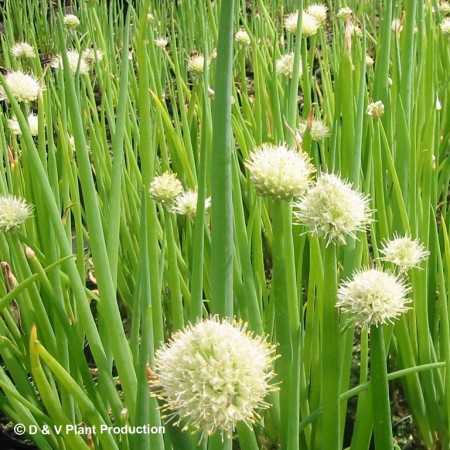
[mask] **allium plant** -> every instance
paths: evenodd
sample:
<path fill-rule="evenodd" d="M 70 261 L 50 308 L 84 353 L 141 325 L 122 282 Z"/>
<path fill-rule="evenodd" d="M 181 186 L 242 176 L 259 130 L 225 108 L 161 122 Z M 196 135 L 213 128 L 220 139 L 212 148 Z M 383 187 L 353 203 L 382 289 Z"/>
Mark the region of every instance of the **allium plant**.
<path fill-rule="evenodd" d="M 24 59 L 28 59 L 35 58 L 36 54 L 33 46 L 26 42 L 16 42 L 11 48 L 10 52 L 14 57 Z"/>
<path fill-rule="evenodd" d="M 251 42 L 250 38 L 248 34 L 244 29 L 241 29 L 236 32 L 235 36 L 235 40 L 239 47 L 244 48 L 250 46 Z"/>
<path fill-rule="evenodd" d="M 408 305 L 411 300 L 407 298 L 410 290 L 405 281 L 401 276 L 375 269 L 361 270 L 354 273 L 353 278 L 342 283 L 338 291 L 338 301 L 336 305 L 343 313 L 349 313 L 352 321 L 358 323 L 364 328 L 370 328 L 371 355 L 372 412 L 374 419 L 374 435 L 376 448 L 384 449 L 393 448 L 393 442 L 389 396 L 389 392 L 385 346 L 383 335 L 383 324 L 391 323 L 408 310 Z"/>
<path fill-rule="evenodd" d="M 70 69 L 72 73 L 79 73 L 82 75 L 87 75 L 90 73 L 91 65 L 77 50 L 70 49 L 66 52 L 68 60 Z M 58 69 L 63 69 L 63 63 L 61 55 L 57 55 L 50 63 L 51 67 Z"/>
<path fill-rule="evenodd" d="M 0 232 L 6 232 L 15 229 L 22 225 L 27 219 L 31 217 L 33 207 L 26 203 L 24 199 L 11 195 L 2 195 L 0 198 Z"/>
<path fill-rule="evenodd" d="M 191 190 L 187 190 L 176 197 L 173 205 L 172 212 L 177 214 L 186 216 L 190 218 L 195 217 L 197 212 L 197 208 L 198 192 Z M 209 196 L 205 201 L 205 209 L 209 208 L 211 204 L 211 200 Z"/>
<path fill-rule="evenodd" d="M 63 21 L 64 25 L 69 28 L 76 28 L 80 25 L 80 21 L 78 17 L 76 15 L 72 14 L 68 14 L 64 16 Z"/>
<path fill-rule="evenodd" d="M 354 321 L 359 324 L 366 327 L 371 325 L 378 326 L 383 324 L 392 322 L 409 309 L 408 304 L 410 301 L 407 296 L 410 290 L 406 285 L 404 280 L 400 276 L 379 270 L 375 269 L 369 269 L 356 272 L 353 278 L 342 283 L 338 292 L 338 301 L 336 305 L 343 312 L 350 313 Z"/>
<path fill-rule="evenodd" d="M 205 59 L 204 55 L 200 54 L 197 54 L 192 56 L 188 59 L 187 66 L 187 71 L 198 77 L 199 76 L 203 74 L 204 68 Z"/>
<path fill-rule="evenodd" d="M 175 173 L 166 172 L 159 176 L 155 176 L 152 181 L 149 188 L 150 197 L 156 201 L 168 207 L 170 207 L 177 196 L 183 193 L 183 188 L 181 183 L 178 179 Z"/>
<path fill-rule="evenodd" d="M 316 17 L 309 12 L 303 10 L 302 19 L 302 36 L 307 37 L 315 35 L 320 27 L 321 23 Z M 284 23 L 286 30 L 291 33 L 296 33 L 297 27 L 299 12 L 297 11 L 288 15 L 284 19 Z"/>
<path fill-rule="evenodd" d="M 378 120 L 384 113 L 384 104 L 379 100 L 368 104 L 366 111 L 366 113 L 370 116 L 375 120 Z"/>
<path fill-rule="evenodd" d="M 32 136 L 37 136 L 38 132 L 38 117 L 35 113 L 30 113 L 27 118 L 28 123 L 30 131 Z M 21 135 L 22 133 L 19 123 L 16 117 L 14 117 L 8 120 L 8 127 L 14 135 Z"/>
<path fill-rule="evenodd" d="M 443 1 L 439 3 L 437 7 L 438 11 L 444 14 L 450 14 L 450 2 L 446 1 Z"/>
<path fill-rule="evenodd" d="M 33 76 L 26 74 L 21 71 L 13 71 L 5 74 L 5 82 L 11 91 L 12 94 L 18 102 L 31 102 L 36 100 L 40 91 L 40 87 L 39 80 Z M 0 100 L 5 100 L 7 97 L 3 86 L 0 86 Z"/>
<path fill-rule="evenodd" d="M 327 12 L 328 8 L 325 4 L 321 4 L 316 3 L 309 5 L 306 11 L 308 13 L 312 16 L 318 21 L 320 25 L 324 23 L 326 21 L 327 17 Z"/>
<path fill-rule="evenodd" d="M 88 48 L 84 50 L 83 50 L 81 55 L 83 60 L 85 60 L 87 64 L 92 65 L 96 60 L 101 62 L 104 56 L 104 52 L 100 50 L 95 48 Z"/>
<path fill-rule="evenodd" d="M 450 18 L 448 17 L 447 17 L 443 19 L 443 20 L 440 24 L 440 28 L 443 34 L 450 35 Z"/>
<path fill-rule="evenodd" d="M 276 69 L 277 73 L 286 77 L 291 78 L 293 77 L 294 65 L 294 61 L 295 57 L 294 53 L 290 53 L 281 56 L 276 62 Z M 302 73 L 302 67 L 300 63 L 299 72 L 300 77 Z"/>
<path fill-rule="evenodd" d="M 311 182 L 310 178 L 314 170 L 309 157 L 306 153 L 299 152 L 283 144 L 279 145 L 268 144 L 264 144 L 255 149 L 250 156 L 250 158 L 245 162 L 250 174 L 250 178 L 258 194 L 264 197 L 268 197 L 281 200 L 290 200 L 303 194 L 308 188 Z"/>
<path fill-rule="evenodd" d="M 330 134 L 330 129 L 321 119 L 316 119 L 311 122 L 310 128 L 310 133 L 312 141 L 319 141 L 329 136 Z M 305 121 L 300 123 L 299 132 L 301 137 L 303 136 L 309 123 Z"/>
<path fill-rule="evenodd" d="M 337 14 L 337 17 L 341 19 L 346 20 L 350 17 L 352 16 L 353 12 L 351 8 L 347 7 L 343 7 L 341 8 L 340 8 Z"/>
<path fill-rule="evenodd" d="M 168 45 L 168 40 L 166 37 L 162 36 L 155 39 L 155 45 L 160 48 L 163 49 Z"/>
<path fill-rule="evenodd" d="M 275 358 L 275 347 L 267 342 L 265 338 L 247 331 L 244 324 L 214 317 L 188 326 L 174 335 L 171 340 L 156 352 L 155 361 L 158 378 L 155 382 L 155 394 L 162 402 L 162 408 L 168 419 L 175 419 L 175 425 L 182 425 L 185 430 L 199 431 L 203 437 L 219 432 L 224 436 L 230 436 L 239 420 L 250 425 L 260 418 L 258 410 L 271 406 L 263 400 L 269 392 L 277 388 L 270 384 L 274 374 L 272 364 Z"/>
<path fill-rule="evenodd" d="M 296 209 L 294 215 L 298 222 L 306 227 L 313 236 L 326 238 L 327 244 L 336 243 L 345 244 L 347 236 L 355 238 L 358 231 L 363 231 L 371 221 L 371 212 L 369 208 L 369 200 L 367 196 L 352 189 L 350 183 L 342 180 L 334 174 L 322 174 L 318 179 L 316 185 L 307 192 L 293 205 Z"/>
<path fill-rule="evenodd" d="M 398 266 L 401 272 L 406 272 L 413 268 L 418 268 L 421 262 L 427 259 L 429 255 L 429 251 L 424 246 L 418 239 L 413 239 L 408 236 L 401 237 L 399 236 L 395 236 L 392 240 L 385 242 L 379 252 L 383 255 L 383 260 L 390 262 Z"/>

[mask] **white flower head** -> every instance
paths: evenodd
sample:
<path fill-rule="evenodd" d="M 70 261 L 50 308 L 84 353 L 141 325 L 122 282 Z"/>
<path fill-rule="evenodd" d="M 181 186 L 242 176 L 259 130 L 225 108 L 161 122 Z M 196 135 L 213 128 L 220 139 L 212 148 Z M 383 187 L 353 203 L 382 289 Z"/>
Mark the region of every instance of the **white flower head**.
<path fill-rule="evenodd" d="M 6 232 L 16 228 L 23 224 L 32 214 L 32 206 L 28 205 L 23 199 L 12 195 L 0 195 L 0 232 Z"/>
<path fill-rule="evenodd" d="M 313 15 L 305 11 L 303 11 L 302 18 L 302 35 L 303 37 L 307 37 L 315 35 L 320 27 L 320 23 L 317 18 Z"/>
<path fill-rule="evenodd" d="M 38 136 L 38 117 L 35 113 L 30 113 L 27 118 L 27 119 L 31 134 L 34 136 Z M 16 117 L 15 116 L 8 120 L 8 127 L 14 135 L 22 135 L 22 131 L 20 127 L 19 123 Z"/>
<path fill-rule="evenodd" d="M 313 236 L 322 237 L 327 240 L 327 246 L 331 243 L 345 244 L 347 236 L 356 238 L 356 232 L 365 230 L 368 224 L 372 221 L 369 206 L 369 200 L 367 196 L 352 189 L 350 183 L 342 180 L 334 174 L 322 174 L 318 179 L 316 184 L 302 196 L 294 206 L 297 210 L 293 213 L 299 223 L 305 226 Z"/>
<path fill-rule="evenodd" d="M 443 34 L 450 35 L 450 17 L 446 17 L 440 24 L 440 28 Z"/>
<path fill-rule="evenodd" d="M 91 65 L 78 51 L 72 49 L 68 49 L 66 53 L 68 59 L 70 70 L 73 74 L 78 73 L 82 75 L 87 75 L 90 73 Z M 51 60 L 50 66 L 57 69 L 63 69 L 63 60 L 61 54 Z"/>
<path fill-rule="evenodd" d="M 204 70 L 205 59 L 204 55 L 199 53 L 200 54 L 195 54 L 188 59 L 187 67 L 187 71 L 191 73 L 195 76 L 197 77 L 202 75 Z M 207 61 L 208 66 L 209 65 L 209 61 Z"/>
<path fill-rule="evenodd" d="M 374 60 L 370 55 L 366 54 L 365 58 L 365 62 L 367 67 L 370 67 L 374 65 Z"/>
<path fill-rule="evenodd" d="M 29 102 L 37 100 L 40 90 L 40 83 L 34 76 L 26 74 L 20 71 L 13 71 L 5 74 L 5 81 L 15 99 L 19 102 Z M 5 100 L 7 97 L 3 87 L 4 86 L 0 86 L 0 100 Z"/>
<path fill-rule="evenodd" d="M 168 45 L 168 39 L 165 37 L 162 36 L 155 39 L 155 45 L 160 48 L 163 49 Z"/>
<path fill-rule="evenodd" d="M 156 201 L 168 207 L 171 206 L 175 198 L 183 192 L 182 184 L 177 178 L 176 173 L 164 172 L 162 175 L 154 177 L 150 185 L 149 190 L 150 196 Z"/>
<path fill-rule="evenodd" d="M 384 243 L 380 252 L 383 256 L 383 260 L 390 262 L 398 266 L 401 272 L 406 272 L 413 268 L 418 268 L 422 261 L 428 258 L 429 252 L 418 239 L 413 239 L 408 236 L 400 237 L 395 235 L 393 239 Z"/>
<path fill-rule="evenodd" d="M 326 21 L 327 17 L 327 11 L 328 9 L 326 5 L 318 3 L 314 3 L 316 4 L 311 4 L 307 9 L 306 11 L 311 15 L 318 21 L 320 25 L 322 24 Z"/>
<path fill-rule="evenodd" d="M 295 56 L 293 52 L 288 54 L 282 55 L 276 62 L 276 72 L 281 75 L 285 76 L 292 79 L 294 68 L 294 60 Z M 300 63 L 299 72 L 300 77 L 302 73 L 302 66 Z"/>
<path fill-rule="evenodd" d="M 397 19 L 393 19 L 391 25 L 391 30 L 398 34 L 402 31 L 403 27 L 403 25 L 400 19 L 396 18 Z"/>
<path fill-rule="evenodd" d="M 301 33 L 303 37 L 307 37 L 315 35 L 320 27 L 320 23 L 318 19 L 313 15 L 306 11 L 303 11 L 302 16 L 302 28 Z M 299 12 L 297 11 L 288 15 L 284 19 L 284 24 L 287 32 L 294 33 L 296 32 L 297 28 Z"/>
<path fill-rule="evenodd" d="M 188 190 L 179 195 L 175 198 L 174 205 L 171 211 L 177 214 L 187 216 L 191 218 L 195 216 L 197 211 L 198 191 Z M 209 197 L 205 199 L 205 209 L 209 208 L 211 204 L 211 198 Z"/>
<path fill-rule="evenodd" d="M 251 40 L 248 34 L 244 29 L 241 29 L 236 32 L 235 36 L 235 40 L 238 44 L 240 48 L 244 48 L 250 46 L 251 42 Z"/>
<path fill-rule="evenodd" d="M 407 297 L 410 290 L 406 285 L 404 279 L 399 276 L 378 270 L 374 269 L 358 271 L 354 274 L 353 278 L 342 283 L 338 291 L 338 301 L 336 305 L 344 312 L 349 313 L 353 316 L 352 321 L 358 323 L 364 327 L 372 325 L 377 326 L 386 322 L 391 323 L 400 315 L 404 313 L 409 309 L 407 305 L 411 302 Z"/>
<path fill-rule="evenodd" d="M 359 25 L 351 23 L 348 23 L 348 25 L 350 29 L 350 34 L 357 37 L 362 37 L 363 35 L 363 31 L 361 27 Z"/>
<path fill-rule="evenodd" d="M 16 42 L 11 48 L 11 53 L 14 57 L 24 59 L 28 59 L 35 58 L 36 54 L 33 46 L 26 42 Z"/>
<path fill-rule="evenodd" d="M 63 22 L 66 27 L 71 28 L 76 28 L 80 25 L 80 21 L 78 17 L 76 15 L 72 14 L 66 14 L 63 18 Z"/>
<path fill-rule="evenodd" d="M 346 20 L 352 16 L 353 12 L 351 8 L 347 7 L 344 7 L 340 8 L 337 14 L 337 17 L 341 19 Z"/>
<path fill-rule="evenodd" d="M 83 60 L 87 63 L 89 67 L 97 60 L 99 62 L 103 60 L 104 54 L 102 50 L 94 48 L 88 48 L 84 50 L 83 49 L 81 56 Z"/>
<path fill-rule="evenodd" d="M 309 157 L 306 153 L 297 151 L 283 144 L 279 145 L 275 145 L 266 143 L 257 148 L 251 153 L 250 157 L 245 163 L 249 171 L 250 178 L 256 191 L 260 196 L 283 200 L 290 200 L 303 194 L 309 187 L 311 182 L 310 178 L 315 169 L 312 165 Z"/>
<path fill-rule="evenodd" d="M 298 17 L 299 11 L 292 12 L 294 13 L 289 14 L 284 17 L 284 25 L 286 29 L 286 31 L 291 33 L 295 33 L 297 29 Z"/>
<path fill-rule="evenodd" d="M 264 409 L 271 406 L 263 400 L 269 392 L 277 389 L 270 383 L 273 377 L 272 364 L 275 358 L 275 348 L 262 337 L 250 333 L 243 324 L 214 317 L 189 326 L 175 334 L 170 341 L 156 352 L 155 362 L 158 378 L 155 382 L 157 391 L 155 395 L 163 401 L 162 409 L 167 413 L 165 417 L 170 419 L 177 418 L 175 423 L 178 427 L 183 420 L 184 430 L 200 431 L 203 437 L 219 432 L 223 435 L 231 436 L 237 422 L 242 421 L 250 426 L 259 416 L 257 409 Z"/>
<path fill-rule="evenodd" d="M 374 119 L 377 120 L 384 114 L 384 104 L 380 100 L 371 103 L 367 106 L 366 113 Z"/>
<path fill-rule="evenodd" d="M 437 8 L 439 12 L 440 12 L 444 14 L 449 14 L 450 12 L 450 2 L 446 1 L 443 1 L 439 3 Z"/>
<path fill-rule="evenodd" d="M 313 119 L 310 128 L 310 133 L 312 141 L 320 141 L 330 135 L 330 129 L 322 120 L 318 119 Z M 300 123 L 299 133 L 302 139 L 308 125 L 306 121 Z"/>

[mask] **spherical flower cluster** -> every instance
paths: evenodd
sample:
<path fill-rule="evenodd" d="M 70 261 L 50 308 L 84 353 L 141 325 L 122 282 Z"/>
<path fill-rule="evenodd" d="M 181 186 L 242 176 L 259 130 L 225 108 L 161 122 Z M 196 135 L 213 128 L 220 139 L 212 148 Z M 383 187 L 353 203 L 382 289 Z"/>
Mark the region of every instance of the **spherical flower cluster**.
<path fill-rule="evenodd" d="M 284 25 L 286 29 L 286 31 L 291 33 L 295 33 L 297 29 L 298 17 L 298 11 L 292 13 L 285 16 L 284 19 Z"/>
<path fill-rule="evenodd" d="M 307 37 L 315 35 L 320 27 L 320 23 L 318 19 L 313 15 L 306 11 L 303 11 L 302 16 L 302 28 L 301 33 L 303 37 Z M 299 12 L 297 11 L 288 15 L 284 19 L 284 24 L 287 32 L 295 33 L 297 29 L 298 20 Z"/>
<path fill-rule="evenodd" d="M 35 58 L 36 54 L 34 48 L 29 43 L 25 42 L 16 42 L 11 48 L 10 52 L 14 57 L 22 59 L 28 59 Z"/>
<path fill-rule="evenodd" d="M 308 7 L 306 11 L 318 21 L 320 25 L 324 23 L 326 21 L 327 17 L 327 9 L 328 11 L 327 5 L 315 3 L 317 4 L 312 4 Z"/>
<path fill-rule="evenodd" d="M 309 13 L 305 11 L 303 11 L 302 18 L 302 35 L 303 37 L 307 37 L 312 36 L 316 34 L 320 26 L 320 23 L 316 17 Z"/>
<path fill-rule="evenodd" d="M 172 212 L 192 218 L 196 216 L 197 209 L 198 193 L 197 191 L 187 190 L 175 198 L 174 205 L 172 209 Z M 211 204 L 211 199 L 209 196 L 205 201 L 205 209 L 209 208 Z"/>
<path fill-rule="evenodd" d="M 348 23 L 349 31 L 350 29 L 350 34 L 357 37 L 362 37 L 363 35 L 363 31 L 361 27 L 359 25 L 351 23 Z"/>
<path fill-rule="evenodd" d="M 443 34 L 450 35 L 450 17 L 446 17 L 440 24 L 440 28 Z"/>
<path fill-rule="evenodd" d="M 370 55 L 366 54 L 365 58 L 365 62 L 367 67 L 370 67 L 374 65 L 374 60 Z"/>
<path fill-rule="evenodd" d="M 294 205 L 298 209 L 293 213 L 299 223 L 307 227 L 313 236 L 324 237 L 327 241 L 327 245 L 332 243 L 346 244 L 346 236 L 356 237 L 355 232 L 365 230 L 367 225 L 371 222 L 371 212 L 368 205 L 370 200 L 363 194 L 353 190 L 348 182 L 342 180 L 334 174 L 322 174 L 318 179 L 316 185 L 312 188 Z"/>
<path fill-rule="evenodd" d="M 344 7 L 340 8 L 337 14 L 337 17 L 342 19 L 345 20 L 352 16 L 353 12 L 351 8 L 347 7 Z"/>
<path fill-rule="evenodd" d="M 322 120 L 318 119 L 314 119 L 310 125 L 310 136 L 313 141 L 319 141 L 329 136 L 330 135 L 330 131 L 328 127 Z M 302 138 L 304 134 L 308 125 L 308 122 L 302 122 L 301 121 L 299 131 Z"/>
<path fill-rule="evenodd" d="M 100 50 L 95 48 L 88 48 L 84 50 L 83 50 L 81 55 L 82 59 L 83 60 L 87 63 L 89 67 L 93 64 L 96 60 L 100 62 L 103 59 L 104 55 L 103 51 Z"/>
<path fill-rule="evenodd" d="M 398 266 L 401 272 L 406 272 L 413 268 L 418 268 L 420 263 L 429 257 L 429 253 L 421 242 L 417 239 L 414 240 L 408 236 L 400 237 L 395 235 L 393 240 L 385 242 L 380 252 L 383 256 L 383 260 L 390 262 Z"/>
<path fill-rule="evenodd" d="M 281 75 L 292 79 L 294 68 L 294 60 L 295 56 L 293 52 L 282 56 L 276 61 L 276 72 Z M 302 73 L 302 66 L 300 63 L 299 70 L 300 77 Z"/>
<path fill-rule="evenodd" d="M 262 337 L 256 336 L 246 330 L 246 326 L 239 323 L 213 318 L 190 326 L 176 333 L 169 342 L 156 352 L 155 362 L 158 379 L 154 380 L 156 395 L 163 403 L 163 409 L 169 419 L 177 417 L 176 426 L 184 421 L 184 430 L 200 431 L 203 437 L 217 432 L 230 437 L 238 421 L 251 425 L 259 416 L 256 410 L 270 407 L 264 400 L 269 392 L 277 389 L 269 383 L 274 375 L 271 367 L 275 357 L 275 348 Z"/>
<path fill-rule="evenodd" d="M 310 176 L 315 170 L 310 161 L 309 157 L 306 153 L 297 151 L 282 144 L 281 145 L 263 144 L 252 152 L 250 159 L 245 162 L 250 174 L 250 178 L 257 193 L 261 196 L 282 200 L 290 200 L 303 194 L 310 185 Z"/>
<path fill-rule="evenodd" d="M 242 48 L 250 46 L 251 42 L 250 38 L 248 34 L 245 30 L 241 29 L 235 33 L 235 40 L 238 44 L 240 48 Z"/>
<path fill-rule="evenodd" d="M 371 103 L 367 106 L 366 113 L 374 119 L 377 120 L 384 114 L 384 104 L 380 100 Z"/>
<path fill-rule="evenodd" d="M 402 31 L 403 27 L 403 25 L 400 19 L 393 19 L 392 23 L 391 24 L 391 30 L 397 33 L 398 34 Z"/>
<path fill-rule="evenodd" d="M 38 134 L 38 117 L 35 113 L 30 113 L 27 118 L 28 123 L 30 131 L 33 136 L 37 136 Z M 14 135 L 22 135 L 22 131 L 20 127 L 19 123 L 16 117 L 14 117 L 8 120 L 8 127 Z"/>
<path fill-rule="evenodd" d="M 195 76 L 199 76 L 203 74 L 204 69 L 205 59 L 203 54 L 195 54 L 189 58 L 187 65 L 187 71 L 191 73 Z M 208 60 L 207 63 L 208 65 Z"/>
<path fill-rule="evenodd" d="M 450 2 L 446 1 L 443 1 L 439 3 L 437 7 L 438 11 L 444 14 L 449 14 L 450 12 Z"/>
<path fill-rule="evenodd" d="M 410 290 L 406 285 L 404 280 L 398 276 L 379 270 L 373 269 L 368 270 L 359 271 L 354 274 L 353 278 L 342 283 L 338 291 L 338 301 L 336 305 L 344 312 L 349 313 L 353 316 L 352 321 L 358 323 L 364 327 L 372 325 L 377 326 L 387 322 L 391 323 L 401 314 L 407 312 L 410 300 L 406 298 Z"/>
<path fill-rule="evenodd" d="M 154 177 L 150 185 L 149 190 L 150 196 L 156 201 L 166 206 L 170 207 L 176 197 L 180 195 L 183 191 L 182 184 L 177 178 L 175 173 L 164 172 L 162 175 Z"/>
<path fill-rule="evenodd" d="M 32 206 L 28 205 L 23 199 L 10 195 L 0 195 L 0 231 L 5 232 L 18 227 L 32 215 Z"/>
<path fill-rule="evenodd" d="M 34 76 L 26 74 L 20 71 L 13 71 L 5 74 L 5 81 L 15 99 L 19 102 L 29 102 L 37 100 L 40 90 L 40 83 Z M 0 86 L 0 100 L 5 100 L 7 97 L 5 92 L 3 86 Z"/>
<path fill-rule="evenodd" d="M 80 21 L 78 17 L 76 15 L 72 14 L 68 14 L 63 17 L 63 22 L 66 27 L 71 28 L 76 28 L 80 25 Z"/>
<path fill-rule="evenodd" d="M 163 49 L 167 46 L 168 42 L 168 39 L 164 37 L 160 37 L 156 39 L 155 40 L 155 45 L 160 48 Z"/>
<path fill-rule="evenodd" d="M 81 56 L 77 50 L 70 49 L 66 52 L 70 69 L 73 74 L 78 73 L 82 75 L 87 75 L 90 73 L 91 65 L 82 55 Z M 58 69 L 63 69 L 63 60 L 61 55 L 57 55 L 50 63 L 51 67 Z"/>

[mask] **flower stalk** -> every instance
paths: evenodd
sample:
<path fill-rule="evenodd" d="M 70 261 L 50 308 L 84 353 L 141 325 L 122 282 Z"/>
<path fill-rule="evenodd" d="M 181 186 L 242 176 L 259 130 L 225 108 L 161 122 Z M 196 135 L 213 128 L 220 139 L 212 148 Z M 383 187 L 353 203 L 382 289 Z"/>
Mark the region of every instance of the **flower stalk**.
<path fill-rule="evenodd" d="M 339 450 L 340 446 L 340 403 L 339 398 L 341 381 L 340 380 L 340 366 L 339 323 L 338 312 L 335 306 L 336 302 L 337 288 L 337 273 L 336 244 L 332 244 L 325 248 L 324 267 L 324 274 L 327 281 L 327 286 L 323 294 L 322 343 L 321 351 L 322 357 L 322 384 L 321 389 L 322 393 L 323 415 L 322 424 L 323 430 L 327 430 L 323 433 L 322 450 Z"/>
<path fill-rule="evenodd" d="M 383 335 L 383 326 L 371 325 L 370 330 L 371 356 L 371 383 L 372 405 L 373 420 L 375 444 L 376 448 L 389 450 L 393 448 L 393 438 L 391 422 L 391 417 L 389 397 L 389 389 L 387 375 L 386 353 Z"/>

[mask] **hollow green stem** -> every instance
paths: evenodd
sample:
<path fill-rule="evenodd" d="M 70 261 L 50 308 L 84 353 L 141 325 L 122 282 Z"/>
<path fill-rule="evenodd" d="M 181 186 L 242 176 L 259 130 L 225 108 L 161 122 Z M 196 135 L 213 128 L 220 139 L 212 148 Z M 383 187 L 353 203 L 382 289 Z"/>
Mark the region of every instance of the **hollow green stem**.
<path fill-rule="evenodd" d="M 339 399 L 340 387 L 340 356 L 338 311 L 336 307 L 337 287 L 337 277 L 336 244 L 331 244 L 325 248 L 324 269 L 324 275 L 327 281 L 327 287 L 324 291 L 323 297 L 322 344 L 322 388 L 323 420 L 322 425 L 323 429 L 322 450 L 339 450 L 340 436 L 340 403 Z"/>
<path fill-rule="evenodd" d="M 370 330 L 371 354 L 371 372 L 372 394 L 372 407 L 375 445 L 377 449 L 381 449 L 386 450 L 393 449 L 393 438 L 391 422 L 391 417 L 389 397 L 389 388 L 387 374 L 386 354 L 383 336 L 383 330 L 382 326 L 371 326 Z"/>
<path fill-rule="evenodd" d="M 233 33 L 234 0 L 224 0 L 221 5 L 217 54 L 217 66 L 221 68 L 216 75 L 216 85 L 221 87 L 216 93 L 213 114 L 213 129 L 211 179 L 211 195 L 212 199 L 211 212 L 211 244 L 212 260 L 211 271 L 212 280 L 211 285 L 212 291 L 211 306 L 212 312 L 224 316 L 231 316 L 233 312 L 233 217 L 232 194 L 232 159 L 231 97 L 232 67 Z"/>

